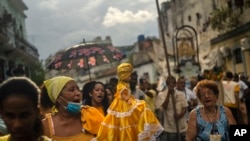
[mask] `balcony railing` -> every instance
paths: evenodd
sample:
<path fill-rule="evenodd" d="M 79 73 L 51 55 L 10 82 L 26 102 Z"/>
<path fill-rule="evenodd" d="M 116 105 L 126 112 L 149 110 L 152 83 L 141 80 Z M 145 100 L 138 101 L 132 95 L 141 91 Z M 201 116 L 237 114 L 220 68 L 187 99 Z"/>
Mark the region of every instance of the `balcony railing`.
<path fill-rule="evenodd" d="M 0 29 L 0 41 L 3 45 L 4 44 L 8 46 L 6 47 L 15 48 L 15 38 L 14 33 L 11 27 L 8 28 Z"/>
<path fill-rule="evenodd" d="M 38 59 L 39 56 L 38 51 L 35 47 L 26 40 L 23 38 L 16 38 L 16 45 L 18 49 L 19 49 L 30 56 L 31 56 L 36 59 Z"/>

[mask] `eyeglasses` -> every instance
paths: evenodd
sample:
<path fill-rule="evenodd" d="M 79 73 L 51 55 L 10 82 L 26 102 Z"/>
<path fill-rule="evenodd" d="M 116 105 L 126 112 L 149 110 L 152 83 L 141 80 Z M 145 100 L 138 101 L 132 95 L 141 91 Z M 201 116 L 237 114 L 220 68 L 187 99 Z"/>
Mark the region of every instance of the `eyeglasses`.
<path fill-rule="evenodd" d="M 204 92 L 200 93 L 200 95 L 201 97 L 210 96 L 214 94 L 214 92 L 212 91 L 206 91 L 208 92 Z"/>

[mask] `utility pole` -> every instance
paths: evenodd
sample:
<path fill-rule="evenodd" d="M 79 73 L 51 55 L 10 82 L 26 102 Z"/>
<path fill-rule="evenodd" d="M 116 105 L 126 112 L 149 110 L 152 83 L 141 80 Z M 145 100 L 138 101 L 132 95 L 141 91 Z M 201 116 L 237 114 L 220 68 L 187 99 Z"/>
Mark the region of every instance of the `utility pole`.
<path fill-rule="evenodd" d="M 160 29 L 163 45 L 165 56 L 167 66 L 168 76 L 169 78 L 171 75 L 170 67 L 169 63 L 168 56 L 169 55 L 167 49 L 165 38 L 163 26 L 162 22 L 162 18 L 159 6 L 159 4 L 158 0 L 156 0 L 156 3 L 158 15 L 159 21 Z M 168 94 L 170 94 L 172 98 L 172 102 L 173 106 L 175 123 L 177 131 L 177 137 L 178 141 L 180 141 L 181 140 L 180 135 L 178 123 L 178 119 L 176 117 L 175 119 L 176 111 L 176 103 L 174 93 L 174 91 L 172 91 Z"/>

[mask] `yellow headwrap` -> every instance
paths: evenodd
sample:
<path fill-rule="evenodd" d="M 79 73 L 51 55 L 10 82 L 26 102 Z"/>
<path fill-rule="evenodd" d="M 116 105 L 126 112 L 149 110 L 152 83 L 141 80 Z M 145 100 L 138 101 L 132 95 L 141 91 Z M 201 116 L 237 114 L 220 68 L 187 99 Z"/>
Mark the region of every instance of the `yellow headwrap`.
<path fill-rule="evenodd" d="M 56 100 L 63 88 L 66 84 L 68 82 L 71 80 L 75 80 L 69 77 L 63 76 L 58 76 L 53 78 L 52 78 L 45 81 L 44 80 L 44 84 L 47 90 L 48 94 L 49 97 L 51 101 L 55 104 Z"/>
<path fill-rule="evenodd" d="M 124 80 L 128 78 L 132 73 L 133 69 L 132 65 L 128 63 L 124 63 L 120 64 L 117 68 L 117 73 L 119 80 L 123 81 Z"/>

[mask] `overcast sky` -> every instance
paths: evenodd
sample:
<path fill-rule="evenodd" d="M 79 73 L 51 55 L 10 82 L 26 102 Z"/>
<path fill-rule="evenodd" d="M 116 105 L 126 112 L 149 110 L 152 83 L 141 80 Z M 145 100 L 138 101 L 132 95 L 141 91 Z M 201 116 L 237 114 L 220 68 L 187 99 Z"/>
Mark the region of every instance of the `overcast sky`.
<path fill-rule="evenodd" d="M 55 54 L 58 50 L 67 48 L 82 41 L 83 37 L 87 41 L 93 40 L 96 36 L 101 36 L 104 40 L 107 35 L 111 37 L 114 46 L 133 45 L 137 40 L 137 35 L 143 34 L 146 36 L 154 36 L 159 37 L 157 21 L 157 15 L 156 0 L 23 0 L 29 9 L 25 12 L 27 16 L 26 23 L 26 27 L 29 41 L 37 47 L 40 55 L 40 59 L 45 59 L 51 54 Z M 167 0 L 159 0 L 159 3 L 165 1 Z"/>

